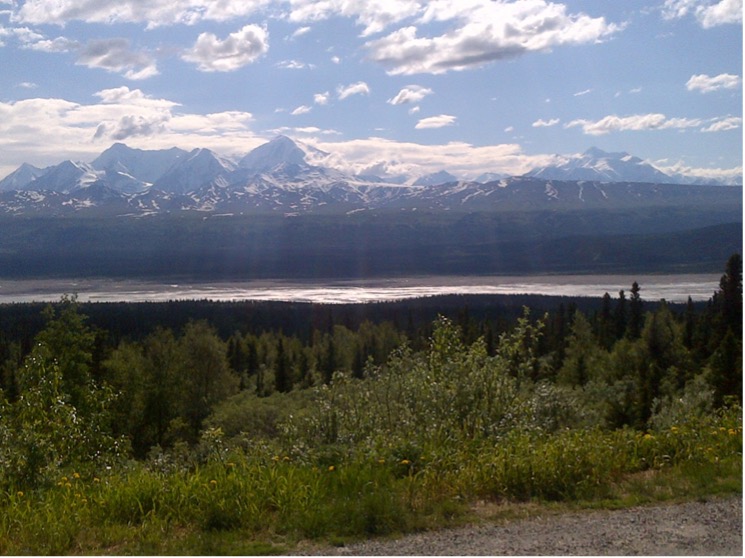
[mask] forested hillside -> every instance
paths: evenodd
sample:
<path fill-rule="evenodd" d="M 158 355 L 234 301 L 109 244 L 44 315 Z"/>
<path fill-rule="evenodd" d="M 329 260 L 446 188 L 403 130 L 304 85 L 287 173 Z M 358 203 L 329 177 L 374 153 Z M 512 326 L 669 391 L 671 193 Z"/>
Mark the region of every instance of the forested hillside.
<path fill-rule="evenodd" d="M 129 537 L 150 537 L 158 530 L 178 528 L 197 533 L 240 533 L 249 540 L 385 533 L 455 517 L 461 503 L 477 498 L 565 500 L 611 498 L 623 480 L 641 471 L 680 476 L 688 490 L 741 490 L 741 447 L 742 349 L 742 261 L 736 254 L 729 259 L 719 288 L 707 304 L 675 306 L 643 300 L 643 284 L 592 305 L 562 304 L 547 311 L 462 307 L 456 314 L 424 322 L 423 313 L 407 312 L 393 322 L 315 309 L 317 321 L 274 323 L 250 326 L 250 320 L 230 322 L 212 307 L 215 323 L 205 320 L 143 325 L 124 319 L 113 333 L 93 324 L 72 297 L 44 309 L 40 329 L 28 322 L 28 333 L 2 328 L 0 403 L 0 485 L 5 496 L 0 509 L 0 552 L 66 553 L 77 550 L 101 552 Z M 0 307 L 0 318 L 19 325 L 20 306 Z M 174 551 L 160 540 L 153 546 L 124 546 L 131 551 Z M 44 531 L 51 515 L 59 529 Z M 126 317 L 126 305 L 115 313 Z"/>

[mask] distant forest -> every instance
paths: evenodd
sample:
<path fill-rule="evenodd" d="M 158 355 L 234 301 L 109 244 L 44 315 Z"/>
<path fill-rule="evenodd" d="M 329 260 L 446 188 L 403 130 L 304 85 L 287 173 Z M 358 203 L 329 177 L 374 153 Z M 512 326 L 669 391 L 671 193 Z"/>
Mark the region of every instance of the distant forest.
<path fill-rule="evenodd" d="M 224 216 L 206 215 L 103 218 L 0 218 L 0 277 L 12 278 L 67 277 L 111 277 L 144 278 L 187 277 L 199 280 L 277 278 L 296 279 L 385 277 L 421 274 L 463 275 L 484 274 L 704 272 L 719 271 L 730 254 L 742 251 L 742 207 L 690 208 L 649 208 L 608 210 L 521 211 L 484 213 L 430 212 L 365 212 L 348 215 L 257 216 Z"/>

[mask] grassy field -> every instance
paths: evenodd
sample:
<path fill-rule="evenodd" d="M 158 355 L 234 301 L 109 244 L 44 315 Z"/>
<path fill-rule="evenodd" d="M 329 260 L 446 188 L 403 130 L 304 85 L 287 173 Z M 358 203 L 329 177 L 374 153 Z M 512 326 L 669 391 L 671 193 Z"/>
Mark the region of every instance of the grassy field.
<path fill-rule="evenodd" d="M 210 454 L 201 466 L 190 462 L 188 454 L 153 459 L 148 465 L 134 462 L 108 471 L 62 471 L 55 484 L 25 492 L 4 493 L 0 502 L 0 552 L 6 554 L 285 554 L 305 540 L 336 544 L 355 539 L 439 527 L 477 520 L 473 506 L 477 502 L 500 502 L 500 515 L 523 513 L 520 501 L 548 505 L 615 508 L 651 502 L 684 500 L 723 494 L 742 494 L 742 427 L 739 407 L 716 415 L 654 432 L 578 430 L 545 435 L 515 431 L 493 443 L 479 442 L 428 447 L 379 447 L 374 453 L 335 446 L 276 455 L 270 446 L 226 450 L 217 431 L 204 449 Z"/>

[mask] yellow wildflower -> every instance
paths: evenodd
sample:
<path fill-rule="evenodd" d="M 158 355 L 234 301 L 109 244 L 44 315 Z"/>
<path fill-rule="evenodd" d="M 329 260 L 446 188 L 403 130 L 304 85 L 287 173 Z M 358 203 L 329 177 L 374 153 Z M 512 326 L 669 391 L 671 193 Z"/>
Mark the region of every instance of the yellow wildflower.
<path fill-rule="evenodd" d="M 654 436 L 648 433 L 643 436 L 643 440 L 647 441 L 655 439 L 654 438 Z"/>
<path fill-rule="evenodd" d="M 335 470 L 335 466 L 334 465 L 330 465 L 328 468 L 329 473 L 330 472 L 333 472 Z"/>
<path fill-rule="evenodd" d="M 24 492 L 23 491 L 19 491 L 18 490 L 17 495 L 19 498 L 24 496 Z"/>
<path fill-rule="evenodd" d="M 73 474 L 73 478 L 76 479 L 80 479 L 80 474 L 76 472 Z"/>
<path fill-rule="evenodd" d="M 382 458 L 378 460 L 379 464 L 385 464 L 386 460 L 383 458 Z"/>
<path fill-rule="evenodd" d="M 61 479 L 62 482 L 64 483 L 68 481 L 68 478 L 65 476 L 64 475 Z"/>
<path fill-rule="evenodd" d="M 400 463 L 403 465 L 409 465 L 411 463 L 410 460 L 406 459 L 402 459 Z"/>
<path fill-rule="evenodd" d="M 217 485 L 217 481 L 213 479 L 209 481 L 209 483 L 212 487 L 216 487 Z"/>
<path fill-rule="evenodd" d="M 98 477 L 94 477 L 93 479 L 93 483 L 100 483 L 100 479 Z"/>

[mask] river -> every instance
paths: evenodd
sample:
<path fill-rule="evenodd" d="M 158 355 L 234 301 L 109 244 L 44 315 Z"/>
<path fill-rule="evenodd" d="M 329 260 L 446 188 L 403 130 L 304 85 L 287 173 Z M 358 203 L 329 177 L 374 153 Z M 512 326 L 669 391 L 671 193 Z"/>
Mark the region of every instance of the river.
<path fill-rule="evenodd" d="M 168 282 L 145 281 L 126 279 L 80 279 L 0 280 L 0 303 L 16 303 L 38 301 L 55 301 L 65 294 L 76 294 L 80 302 L 157 302 L 173 300 L 208 299 L 218 301 L 236 301 L 241 300 L 328 303 L 367 303 L 430 296 L 457 294 L 527 294 L 600 297 L 607 292 L 615 298 L 622 289 L 628 293 L 634 280 L 640 284 L 642 298 L 656 301 L 662 299 L 672 302 L 685 302 L 689 296 L 695 301 L 708 300 L 718 287 L 720 274 L 662 274 L 658 275 L 551 275 L 529 276 L 425 276 L 398 278 L 361 280 L 296 281 L 276 280 L 197 282 L 183 280 Z"/>

